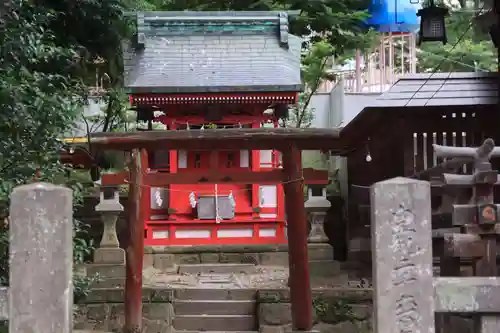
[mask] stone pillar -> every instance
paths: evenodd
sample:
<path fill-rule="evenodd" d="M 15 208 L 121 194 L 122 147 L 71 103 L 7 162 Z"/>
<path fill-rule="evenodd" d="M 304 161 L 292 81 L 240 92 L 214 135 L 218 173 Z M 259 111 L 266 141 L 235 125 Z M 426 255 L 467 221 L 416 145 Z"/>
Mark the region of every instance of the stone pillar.
<path fill-rule="evenodd" d="M 330 208 L 331 204 L 326 198 L 326 188 L 322 188 L 321 195 L 313 195 L 313 189 L 309 186 L 308 193 L 308 199 L 305 203 L 306 210 L 311 227 L 308 238 L 309 243 L 328 243 L 328 238 L 324 230 L 324 224 L 326 217 L 326 211 Z"/>
<path fill-rule="evenodd" d="M 435 332 L 433 272 L 431 213 L 431 195 L 429 182 L 403 178 L 396 178 L 376 183 L 371 188 L 371 210 L 372 222 L 371 231 L 373 263 L 373 278 L 374 333 L 405 332 Z"/>
<path fill-rule="evenodd" d="M 67 188 L 46 183 L 34 183 L 17 187 L 12 191 L 10 207 L 10 274 L 9 307 L 9 332 L 14 333 L 41 332 L 49 332 L 68 333 L 72 332 L 73 292 L 72 278 L 73 258 L 72 229 L 73 222 L 72 191 Z"/>
<path fill-rule="evenodd" d="M 101 186 L 100 201 L 96 207 L 96 211 L 101 213 L 101 217 L 103 224 L 103 234 L 99 248 L 95 250 L 94 257 L 94 263 L 105 264 L 125 264 L 125 254 L 124 250 L 120 248 L 116 230 L 116 224 L 119 215 L 124 209 L 120 202 L 118 188 L 114 186 Z"/>

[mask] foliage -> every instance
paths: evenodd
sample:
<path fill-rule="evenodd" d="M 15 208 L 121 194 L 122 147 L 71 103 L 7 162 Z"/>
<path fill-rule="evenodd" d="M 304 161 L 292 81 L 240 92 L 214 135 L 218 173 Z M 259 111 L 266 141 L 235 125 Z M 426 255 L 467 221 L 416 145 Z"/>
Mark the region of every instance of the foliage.
<path fill-rule="evenodd" d="M 309 127 L 314 118 L 314 110 L 309 107 L 312 97 L 319 87 L 323 80 L 331 78 L 327 70 L 332 65 L 332 57 L 335 51 L 332 45 L 327 40 L 320 40 L 306 44 L 302 54 L 301 69 L 301 74 L 304 87 L 304 92 L 300 94 L 298 103 L 289 109 L 288 119 L 282 121 L 281 127 L 294 127 L 298 128 L 305 127 Z"/>
<path fill-rule="evenodd" d="M 352 307 L 349 302 L 343 299 L 335 299 L 327 298 L 322 296 L 318 296 L 313 299 L 313 307 L 318 317 L 324 322 L 335 324 L 341 322 L 348 321 L 352 322 L 358 320 L 354 312 Z"/>
<path fill-rule="evenodd" d="M 321 41 L 313 42 L 302 57 L 302 65 L 301 72 L 302 78 L 305 88 L 304 92 L 299 95 L 299 103 L 292 108 L 291 111 L 292 119 L 295 119 L 294 123 L 296 128 L 303 127 L 309 127 L 314 117 L 314 110 L 309 107 L 313 95 L 315 94 L 323 80 L 331 79 L 327 69 L 332 67 L 331 66 L 332 57 L 335 52 L 334 47 L 328 42 L 322 39 Z"/>
<path fill-rule="evenodd" d="M 59 153 L 62 145 L 59 139 L 65 133 L 70 132 L 87 99 L 88 91 L 85 84 L 96 65 L 95 58 L 102 57 L 113 60 L 106 63 L 108 68 L 113 68 L 117 78 L 121 76 L 118 62 L 122 57 L 115 54 L 125 27 L 121 18 L 122 12 L 118 1 L 23 1 L 10 0 L 2 3 L 4 9 L 0 24 L 3 28 L 0 32 L 0 110 L 0 157 L 0 210 L 0 220 L 4 222 L 0 227 L 0 278 L 2 283 L 8 282 L 8 227 L 7 223 L 9 196 L 13 187 L 30 182 L 36 179 L 60 184 L 66 171 L 59 161 Z M 84 240 L 87 230 L 80 222 L 74 221 L 74 248 L 75 262 L 79 263 L 90 253 L 93 244 Z M 81 201 L 82 187 L 79 183 L 67 184 L 73 189 L 75 208 Z M 88 281 L 75 280 L 77 298 L 88 286 Z"/>
<path fill-rule="evenodd" d="M 47 11 L 53 11 L 55 17 L 50 23 L 50 27 L 55 33 L 59 45 L 73 45 L 78 49 L 81 57 L 79 69 L 79 74 L 90 89 L 90 95 L 105 103 L 104 115 L 98 120 L 99 128 L 106 132 L 121 129 L 126 120 L 127 102 L 121 89 L 122 85 L 122 61 L 121 44 L 124 36 L 130 36 L 130 22 L 124 18 L 124 11 L 131 6 L 132 1 L 116 0 L 78 0 L 74 1 L 56 0 L 38 0 L 37 6 Z M 81 114 L 83 109 L 79 109 Z"/>
<path fill-rule="evenodd" d="M 438 72 L 469 72 L 477 70 L 480 71 L 497 71 L 497 51 L 488 35 L 481 33 L 474 28 L 473 20 L 477 14 L 470 10 L 452 10 L 446 20 L 446 24 L 448 43 L 444 46 L 437 42 L 433 43 L 429 42 L 422 44 L 418 56 L 418 68 L 420 72 L 433 71 L 436 67 Z M 458 42 L 454 49 L 453 47 Z"/>
<path fill-rule="evenodd" d="M 59 46 L 55 42 L 55 35 L 46 27 L 51 15 L 38 12 L 27 5 L 22 6 L 6 16 L 4 30 L 0 33 L 2 57 L 0 61 L 0 106 L 2 110 L 0 114 L 0 132 L 2 136 L 0 147 L 0 156 L 7 157 L 0 160 L 0 201 L 5 202 L 13 186 L 25 183 L 34 178 L 37 173 L 41 179 L 50 180 L 51 175 L 61 172 L 61 167 L 58 162 L 60 145 L 59 138 L 61 131 L 71 126 L 76 115 L 77 107 L 81 100 L 82 86 L 74 75 L 79 55 L 72 48 Z"/>

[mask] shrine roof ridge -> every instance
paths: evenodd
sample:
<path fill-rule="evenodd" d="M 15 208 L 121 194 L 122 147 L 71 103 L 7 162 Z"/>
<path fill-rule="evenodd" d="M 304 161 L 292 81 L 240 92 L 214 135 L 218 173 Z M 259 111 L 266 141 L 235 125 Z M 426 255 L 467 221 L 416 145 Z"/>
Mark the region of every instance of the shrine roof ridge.
<path fill-rule="evenodd" d="M 139 12 L 135 15 L 142 15 L 146 20 L 186 20 L 193 19 L 201 21 L 204 20 L 220 20 L 233 19 L 237 20 L 260 19 L 278 19 L 280 15 L 288 16 L 289 14 L 293 15 L 293 11 L 292 13 L 285 11 L 142 11 L 144 12 Z"/>
<path fill-rule="evenodd" d="M 287 12 L 241 11 L 227 11 L 211 12 L 189 11 L 179 11 L 177 12 L 139 12 L 136 14 L 137 20 L 137 35 L 139 42 L 143 39 L 149 37 L 197 35 L 225 35 L 229 34 L 244 35 L 252 35 L 273 34 L 278 37 L 283 46 L 287 46 L 289 29 Z"/>

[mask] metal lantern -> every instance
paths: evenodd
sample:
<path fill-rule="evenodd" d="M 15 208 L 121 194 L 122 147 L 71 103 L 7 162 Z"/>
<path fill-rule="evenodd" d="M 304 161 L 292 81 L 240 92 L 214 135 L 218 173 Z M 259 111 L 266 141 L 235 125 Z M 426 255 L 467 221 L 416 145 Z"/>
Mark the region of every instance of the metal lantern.
<path fill-rule="evenodd" d="M 448 9 L 443 7 L 436 7 L 433 1 L 431 1 L 429 6 L 421 9 L 417 12 L 417 16 L 421 18 L 418 44 L 420 45 L 422 42 L 433 41 L 440 41 L 446 44 L 447 42 L 445 22 L 445 18 L 448 14 Z"/>

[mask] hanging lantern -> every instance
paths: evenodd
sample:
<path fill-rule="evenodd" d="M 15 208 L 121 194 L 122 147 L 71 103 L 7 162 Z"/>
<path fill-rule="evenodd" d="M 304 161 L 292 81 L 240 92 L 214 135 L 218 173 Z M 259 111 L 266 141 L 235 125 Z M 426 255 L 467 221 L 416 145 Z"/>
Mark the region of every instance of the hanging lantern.
<path fill-rule="evenodd" d="M 419 45 L 423 42 L 432 41 L 440 41 L 446 44 L 447 42 L 445 22 L 445 18 L 448 14 L 448 9 L 443 7 L 438 7 L 434 5 L 434 1 L 431 0 L 429 6 L 421 9 L 417 12 L 417 16 L 420 17 L 420 26 L 418 43 Z"/>

